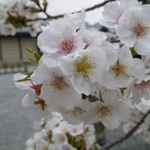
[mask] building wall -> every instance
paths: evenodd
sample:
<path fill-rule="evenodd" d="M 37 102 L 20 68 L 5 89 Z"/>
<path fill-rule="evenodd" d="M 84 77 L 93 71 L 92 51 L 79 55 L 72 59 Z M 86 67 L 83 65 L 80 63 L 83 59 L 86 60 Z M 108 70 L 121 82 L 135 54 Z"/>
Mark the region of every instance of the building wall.
<path fill-rule="evenodd" d="M 4 66 L 4 65 L 8 67 L 15 66 L 13 67 L 20 65 L 22 66 L 24 64 L 31 65 L 36 64 L 32 62 L 27 58 L 32 58 L 34 59 L 33 55 L 26 50 L 25 47 L 28 47 L 36 52 L 38 52 L 37 41 L 37 39 L 29 36 L 22 36 L 18 35 L 14 37 L 8 36 L 10 37 L 1 36 L 0 39 L 0 68 L 3 68 Z"/>

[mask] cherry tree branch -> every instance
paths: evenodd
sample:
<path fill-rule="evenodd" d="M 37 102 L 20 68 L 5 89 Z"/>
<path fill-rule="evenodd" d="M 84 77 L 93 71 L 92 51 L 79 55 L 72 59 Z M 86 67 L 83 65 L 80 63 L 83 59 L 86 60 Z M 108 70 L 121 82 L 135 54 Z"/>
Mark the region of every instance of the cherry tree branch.
<path fill-rule="evenodd" d="M 117 1 L 115 0 L 107 0 L 99 4 L 93 6 L 84 10 L 87 11 L 85 12 L 90 11 L 103 6 L 107 4 L 108 2 Z"/>
<path fill-rule="evenodd" d="M 136 125 L 137 126 L 133 126 L 135 127 L 131 130 L 124 136 L 120 139 L 103 148 L 99 150 L 108 150 L 116 145 L 121 143 L 122 142 L 127 139 L 134 134 L 134 133 L 139 127 L 142 123 L 144 123 L 146 117 L 150 114 L 150 110 L 147 111 L 147 112 Z"/>
<path fill-rule="evenodd" d="M 37 21 L 42 20 L 45 21 L 43 20 L 56 19 L 61 18 L 65 15 L 63 14 L 62 14 L 54 16 L 49 15 L 40 5 L 40 3 L 38 6 L 40 11 L 44 13 L 46 16 L 46 18 L 41 18 L 31 19 L 25 20 L 28 22 L 33 21 Z M 105 5 L 110 2 L 115 1 L 117 0 L 107 0 L 99 4 L 93 6 L 86 9 L 85 8 L 85 12 L 87 12 L 93 10 L 97 8 L 99 8 Z M 77 12 L 79 12 L 78 10 Z M 72 13 L 74 13 L 73 11 Z"/>

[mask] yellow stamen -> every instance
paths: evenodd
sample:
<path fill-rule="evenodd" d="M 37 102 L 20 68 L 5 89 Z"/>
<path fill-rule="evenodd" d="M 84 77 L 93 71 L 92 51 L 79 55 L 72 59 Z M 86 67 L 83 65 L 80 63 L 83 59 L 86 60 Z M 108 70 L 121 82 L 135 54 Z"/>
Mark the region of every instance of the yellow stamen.
<path fill-rule="evenodd" d="M 91 63 L 89 62 L 91 61 L 89 56 L 84 56 L 81 58 L 76 59 L 75 64 L 76 72 L 86 75 L 90 74 L 89 73 L 93 74 L 93 71 L 91 71 L 92 67 Z"/>
<path fill-rule="evenodd" d="M 117 75 L 115 76 L 119 76 L 121 74 L 125 74 L 124 66 L 121 64 L 120 63 L 118 60 L 115 65 L 112 67 L 111 66 L 111 70 Z"/>
<path fill-rule="evenodd" d="M 142 24 L 138 24 L 135 28 L 134 26 L 134 29 L 133 29 L 137 36 L 139 36 L 146 33 L 145 30 L 149 28 L 149 27 L 141 25 Z"/>

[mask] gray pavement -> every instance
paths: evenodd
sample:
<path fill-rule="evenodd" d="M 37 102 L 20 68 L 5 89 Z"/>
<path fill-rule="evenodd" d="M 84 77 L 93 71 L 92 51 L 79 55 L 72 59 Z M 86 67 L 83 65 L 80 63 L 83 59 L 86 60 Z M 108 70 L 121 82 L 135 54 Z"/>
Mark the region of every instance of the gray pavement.
<path fill-rule="evenodd" d="M 32 123 L 27 116 L 25 111 L 23 107 L 22 108 L 21 100 L 25 93 L 16 88 L 12 80 L 13 76 L 12 74 L 6 75 L 0 75 L 0 150 L 24 150 L 25 148 L 25 141 L 31 136 L 32 136 L 33 131 L 32 128 Z"/>
<path fill-rule="evenodd" d="M 0 75 L 0 150 L 25 150 L 26 146 L 25 145 L 25 141 L 32 136 L 34 132 L 32 128 L 32 123 L 28 117 L 21 103 L 22 97 L 26 94 L 23 92 L 16 88 L 13 82 L 13 74 L 7 74 L 5 75 Z M 121 144 L 117 146 L 112 148 L 111 150 L 150 150 L 150 145 L 149 145 L 138 139 L 134 137 L 132 137 Z M 112 131 L 106 130 L 106 145 L 118 139 L 125 134 L 122 131 L 121 126 L 120 128 Z"/>

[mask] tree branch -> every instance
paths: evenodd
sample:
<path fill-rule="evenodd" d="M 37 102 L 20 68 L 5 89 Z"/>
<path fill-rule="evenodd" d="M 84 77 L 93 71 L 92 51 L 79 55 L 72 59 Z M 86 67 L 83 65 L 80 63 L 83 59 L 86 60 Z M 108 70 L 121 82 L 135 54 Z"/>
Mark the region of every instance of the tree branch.
<path fill-rule="evenodd" d="M 61 18 L 65 15 L 64 14 L 56 15 L 57 16 L 52 16 L 48 14 L 39 6 L 39 8 L 41 11 L 42 12 L 47 16 L 47 18 L 43 18 L 29 19 L 25 21 L 29 22 L 31 21 L 35 21 L 44 20 L 42 21 L 46 20 L 51 19 L 56 19 Z M 85 12 L 87 12 L 95 9 L 103 6 L 109 2 L 115 1 L 117 0 L 107 0 L 99 4 L 93 6 L 86 9 L 85 8 Z M 81 11 L 76 11 L 79 12 Z M 71 12 L 74 13 L 76 12 Z"/>
<path fill-rule="evenodd" d="M 139 127 L 142 123 L 144 123 L 145 118 L 150 114 L 150 109 L 141 119 L 132 130 L 131 130 L 124 136 L 120 139 L 103 148 L 99 150 L 108 150 L 118 144 L 122 142 L 128 138 L 132 135 L 133 135 L 133 134 Z"/>
<path fill-rule="evenodd" d="M 117 1 L 115 0 L 107 0 L 99 4 L 93 6 L 84 10 L 87 11 L 85 12 L 90 11 L 103 6 L 107 4 L 108 2 Z"/>

